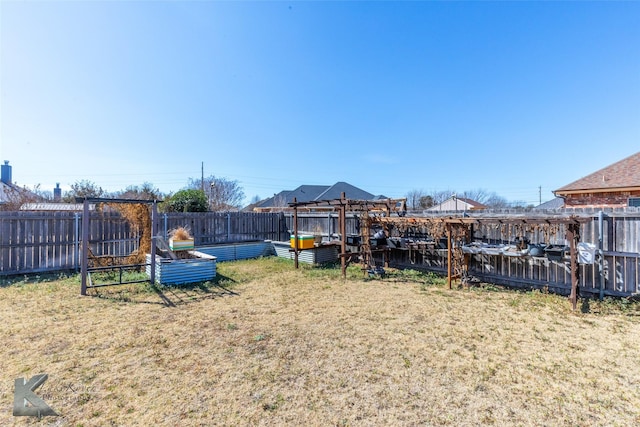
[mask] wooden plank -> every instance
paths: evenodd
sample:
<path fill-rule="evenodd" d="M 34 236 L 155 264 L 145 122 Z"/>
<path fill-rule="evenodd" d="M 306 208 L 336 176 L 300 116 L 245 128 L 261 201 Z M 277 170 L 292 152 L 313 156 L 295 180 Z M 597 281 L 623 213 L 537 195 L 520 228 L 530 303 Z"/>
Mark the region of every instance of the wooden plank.
<path fill-rule="evenodd" d="M 10 270 L 11 244 L 10 237 L 11 223 L 9 218 L 4 215 L 0 215 L 0 273 L 9 272 Z"/>

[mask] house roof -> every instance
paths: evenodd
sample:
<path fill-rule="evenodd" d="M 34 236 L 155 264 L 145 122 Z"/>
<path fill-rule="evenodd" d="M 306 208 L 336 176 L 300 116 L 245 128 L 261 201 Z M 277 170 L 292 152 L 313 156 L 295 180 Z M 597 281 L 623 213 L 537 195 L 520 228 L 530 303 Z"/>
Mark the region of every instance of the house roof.
<path fill-rule="evenodd" d="M 0 181 L 0 204 L 4 203 L 13 202 L 21 197 L 31 198 L 34 199 L 38 199 L 37 195 L 25 188 L 23 188 L 11 183 L 7 183 Z"/>
<path fill-rule="evenodd" d="M 84 207 L 82 203 L 77 203 L 73 204 L 69 203 L 42 202 L 41 202 L 39 203 L 26 203 L 20 206 L 20 210 L 31 211 L 69 211 L 78 212 L 83 211 L 83 207 Z M 89 207 L 90 210 L 95 210 L 95 204 L 90 204 Z"/>
<path fill-rule="evenodd" d="M 8 195 L 11 191 L 11 187 L 3 182 L 0 181 L 0 203 L 2 203 L 8 201 Z"/>
<path fill-rule="evenodd" d="M 587 190 L 591 191 L 596 190 L 610 190 L 628 188 L 640 188 L 640 152 L 639 152 L 577 180 L 554 191 L 554 193 L 565 194 Z"/>
<path fill-rule="evenodd" d="M 468 198 L 460 197 L 455 198 L 452 196 L 442 202 L 427 209 L 427 211 L 436 211 L 443 210 L 443 208 L 455 202 L 456 205 L 460 204 L 459 205 L 457 210 L 470 209 L 486 209 L 487 206 L 474 200 Z"/>
<path fill-rule="evenodd" d="M 475 209 L 483 209 L 487 208 L 487 206 L 474 200 L 468 198 L 458 197 L 458 200 L 462 201 L 465 203 L 466 203 Z"/>
<path fill-rule="evenodd" d="M 376 196 L 359 188 L 345 182 L 337 182 L 322 193 L 317 196 L 316 200 L 331 200 L 340 198 L 342 193 L 344 192 L 347 198 L 357 200 L 373 200 Z"/>
<path fill-rule="evenodd" d="M 341 194 L 344 192 L 347 198 L 361 200 L 373 200 L 377 197 L 361 189 L 345 182 L 338 182 L 330 186 L 326 185 L 302 185 L 293 190 L 284 190 L 270 198 L 263 200 L 256 205 L 256 208 L 283 207 L 293 202 L 294 197 L 297 202 L 306 202 L 324 200 L 331 200 L 340 198 Z"/>
<path fill-rule="evenodd" d="M 555 209 L 563 208 L 564 206 L 564 199 L 560 197 L 555 197 L 555 198 L 541 204 L 533 208 L 534 210 Z"/>

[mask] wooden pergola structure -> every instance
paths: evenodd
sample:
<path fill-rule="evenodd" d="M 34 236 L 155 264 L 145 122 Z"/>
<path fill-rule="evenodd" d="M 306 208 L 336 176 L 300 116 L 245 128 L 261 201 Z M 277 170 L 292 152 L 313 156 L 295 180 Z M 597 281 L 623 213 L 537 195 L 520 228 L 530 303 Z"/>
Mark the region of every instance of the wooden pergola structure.
<path fill-rule="evenodd" d="M 576 310 L 579 278 L 578 257 L 577 247 L 580 240 L 580 225 L 590 219 L 574 216 L 544 217 L 470 217 L 463 216 L 459 217 L 380 217 L 374 216 L 365 219 L 370 225 L 379 224 L 388 232 L 391 227 L 402 230 L 417 229 L 428 230 L 434 238 L 444 236 L 447 242 L 447 280 L 448 286 L 451 290 L 453 280 L 460 278 L 460 270 L 468 268 L 469 258 L 464 256 L 461 247 L 458 243 L 469 243 L 474 225 L 487 224 L 512 225 L 548 227 L 561 225 L 565 226 L 565 238 L 569 241 L 571 281 L 571 290 L 569 298 L 572 304 L 572 308 Z"/>
<path fill-rule="evenodd" d="M 367 218 L 371 216 L 390 217 L 394 213 L 400 216 L 404 216 L 406 212 L 406 198 L 394 199 L 366 200 L 359 200 L 347 199 L 343 191 L 339 199 L 317 201 L 299 202 L 295 199 L 289 205 L 293 210 L 294 259 L 295 263 L 295 269 L 299 268 L 298 215 L 298 209 L 305 209 L 315 207 L 331 208 L 338 211 L 339 216 L 340 254 L 342 277 L 346 279 L 346 259 L 354 253 L 347 253 L 346 246 L 347 246 L 346 237 L 346 212 L 361 212 Z M 370 256 L 369 235 L 361 231 L 362 240 L 361 245 L 360 255 L 365 257 Z"/>
<path fill-rule="evenodd" d="M 469 243 L 473 233 L 474 225 L 486 224 L 549 227 L 565 226 L 565 238 L 569 243 L 571 279 L 571 289 L 569 297 L 573 310 L 577 307 L 579 275 L 577 246 L 580 241 L 580 226 L 590 219 L 573 215 L 552 217 L 534 216 L 465 216 L 406 217 L 406 199 L 384 199 L 376 201 L 347 199 L 343 193 L 340 199 L 305 202 L 298 202 L 294 199 L 289 205 L 293 210 L 294 255 L 295 267 L 299 268 L 298 259 L 299 250 L 298 243 L 298 209 L 314 207 L 331 207 L 339 212 L 340 258 L 343 278 L 346 278 L 346 259 L 355 253 L 346 253 L 346 211 L 361 213 L 360 224 L 360 248 L 359 253 L 364 270 L 371 269 L 374 251 L 382 251 L 385 257 L 385 267 L 388 267 L 387 249 L 373 249 L 370 243 L 370 235 L 373 227 L 380 226 L 385 232 L 388 237 L 392 228 L 406 231 L 411 229 L 426 230 L 434 238 L 445 237 L 447 244 L 447 283 L 450 290 L 454 280 L 461 278 L 461 271 L 468 271 L 469 257 L 465 257 L 460 244 Z"/>

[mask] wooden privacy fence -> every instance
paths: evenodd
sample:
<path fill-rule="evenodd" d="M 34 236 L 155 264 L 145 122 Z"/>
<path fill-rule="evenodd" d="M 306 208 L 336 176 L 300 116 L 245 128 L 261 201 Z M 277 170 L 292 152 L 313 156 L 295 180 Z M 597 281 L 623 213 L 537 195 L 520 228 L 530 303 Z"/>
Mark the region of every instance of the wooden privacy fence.
<path fill-rule="evenodd" d="M 325 240 L 337 239 L 340 238 L 339 231 L 339 215 L 335 212 L 324 212 L 320 213 L 306 212 L 298 212 L 298 232 L 301 234 L 314 235 L 322 235 Z M 360 235 L 360 226 L 359 215 L 354 213 L 347 213 L 346 218 L 346 231 L 347 235 Z M 292 233 L 294 226 L 293 213 L 289 213 L 283 214 L 285 217 L 286 228 Z M 289 240 L 286 236 L 284 240 Z"/>
<path fill-rule="evenodd" d="M 70 212 L 0 212 L 0 275 L 61 271 L 79 269 L 82 214 Z M 580 287 L 585 290 L 598 293 L 602 277 L 606 293 L 613 295 L 630 295 L 640 293 L 640 212 L 607 212 L 602 218 L 602 234 L 597 211 L 581 226 L 580 241 L 599 245 L 602 236 L 603 263 L 580 265 Z M 158 228 L 163 236 L 175 227 L 189 227 L 197 246 L 254 240 L 288 241 L 293 228 L 293 215 L 289 213 L 254 213 L 232 212 L 210 213 L 180 213 L 160 214 Z M 571 285 L 566 262 L 541 259 L 492 256 L 475 256 L 471 268 L 473 273 L 488 281 L 514 285 L 548 286 L 566 290 Z M 138 248 L 141 231 L 135 229 L 117 213 L 91 212 L 89 249 L 96 256 L 126 256 Z M 338 239 L 338 213 L 298 213 L 298 225 L 300 234 L 321 234 L 325 240 Z M 446 257 L 436 252 L 407 251 L 397 254 L 396 260 L 400 266 L 446 272 Z M 512 227 L 479 226 L 474 228 L 474 238 L 496 243 L 513 241 L 519 232 Z M 564 244 L 564 230 L 560 228 L 551 236 L 543 236 L 540 231 L 531 232 L 528 238 L 533 242 Z M 360 235 L 360 221 L 356 214 L 347 214 L 346 235 Z"/>
<path fill-rule="evenodd" d="M 608 212 L 601 215 L 581 215 L 585 222 L 580 225 L 579 242 L 594 244 L 596 250 L 593 264 L 581 263 L 578 267 L 579 288 L 582 293 L 621 296 L 640 294 L 640 215 L 636 212 Z M 567 294 L 571 288 L 571 271 L 568 257 L 554 259 L 544 256 L 513 256 L 513 253 L 479 253 L 469 254 L 468 273 L 484 282 L 524 287 L 547 288 Z M 532 243 L 562 246 L 569 245 L 569 241 L 565 239 L 566 232 L 565 225 L 559 224 L 543 227 L 533 226 L 540 223 L 540 215 L 528 219 L 524 216 L 504 216 L 502 220 L 485 220 L 478 214 L 478 222 L 472 226 L 469 240 L 498 245 L 503 244 L 514 244 L 523 238 Z M 426 244 L 422 236 L 412 236 L 411 243 L 390 250 L 390 263 L 401 268 L 412 268 L 445 273 L 448 269 L 446 244 Z M 558 218 L 557 213 L 547 219 Z M 377 262 L 384 261 L 379 256 Z M 464 221 L 471 219 L 465 216 Z M 513 220 L 520 217 L 520 221 Z"/>
<path fill-rule="evenodd" d="M 79 214 L 67 212 L 0 212 L 0 274 L 13 274 L 63 270 L 72 268 L 79 263 L 78 253 L 79 219 Z"/>
<path fill-rule="evenodd" d="M 66 212 L 0 212 L 0 275 L 8 275 L 75 270 L 80 268 L 80 252 L 82 213 Z M 284 215 L 277 213 L 247 213 L 239 212 L 219 213 L 209 212 L 207 213 L 172 213 L 159 215 L 159 230 L 164 238 L 172 228 L 188 227 L 194 237 L 196 245 L 200 246 L 221 243 L 261 240 L 287 240 L 289 235 Z M 138 249 L 142 232 L 131 225 L 118 212 L 100 212 L 92 211 L 90 214 L 89 247 L 91 254 L 98 257 L 103 256 L 124 257 Z"/>
<path fill-rule="evenodd" d="M 196 246 L 212 245 L 222 243 L 258 240 L 288 240 L 288 232 L 284 214 L 280 213 L 227 212 L 208 212 L 206 213 L 175 213 L 159 215 L 159 230 L 167 237 L 171 230 L 180 227 L 188 227 L 194 238 L 194 242 Z"/>

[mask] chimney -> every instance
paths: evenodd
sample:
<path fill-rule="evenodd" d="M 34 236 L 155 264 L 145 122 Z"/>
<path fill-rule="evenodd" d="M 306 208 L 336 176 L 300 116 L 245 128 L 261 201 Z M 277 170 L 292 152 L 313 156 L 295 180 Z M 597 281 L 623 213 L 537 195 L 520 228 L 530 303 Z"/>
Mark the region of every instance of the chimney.
<path fill-rule="evenodd" d="M 61 187 L 60 189 L 59 185 L 61 184 L 57 183 L 56 182 L 56 186 L 53 191 L 53 197 L 55 202 L 60 202 L 62 197 Z"/>
<path fill-rule="evenodd" d="M 5 160 L 3 165 L 0 166 L 0 179 L 2 183 L 8 184 L 12 184 L 12 174 L 11 167 L 8 160 Z"/>

